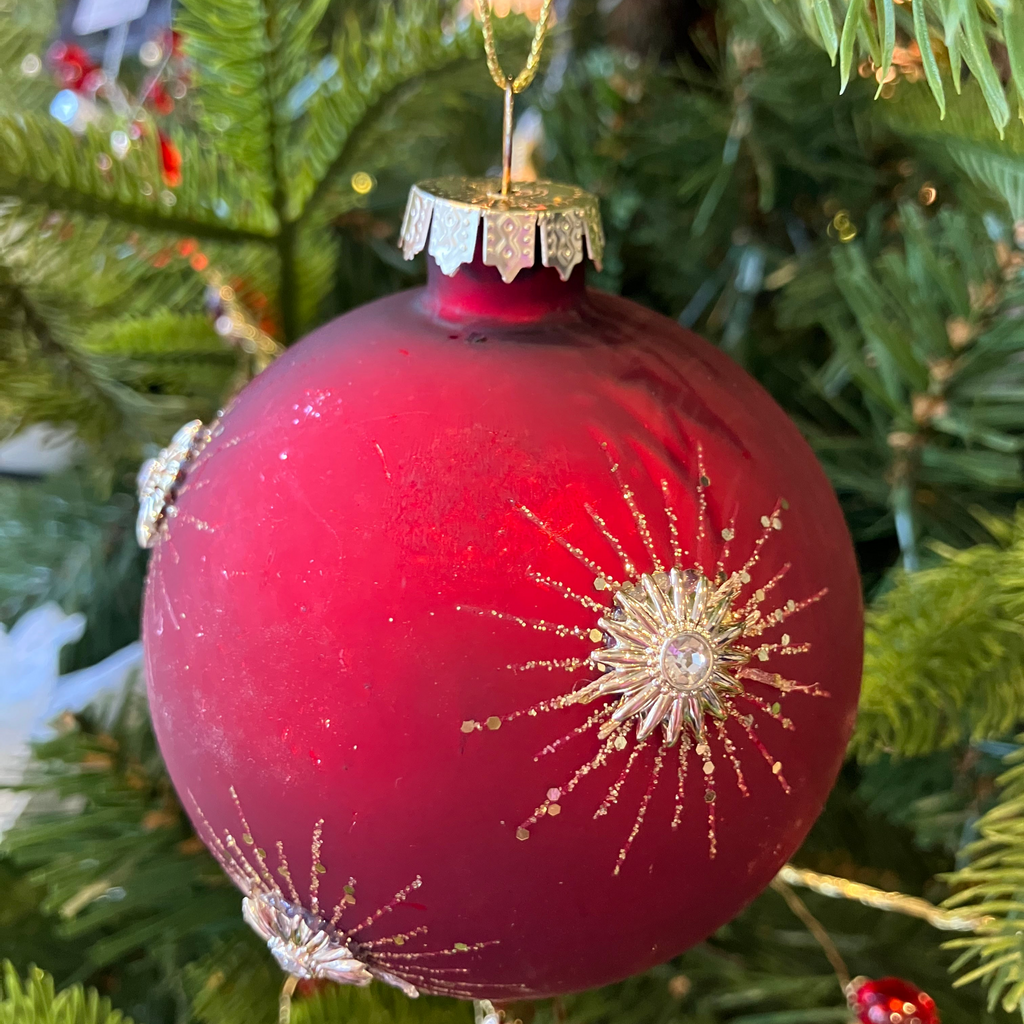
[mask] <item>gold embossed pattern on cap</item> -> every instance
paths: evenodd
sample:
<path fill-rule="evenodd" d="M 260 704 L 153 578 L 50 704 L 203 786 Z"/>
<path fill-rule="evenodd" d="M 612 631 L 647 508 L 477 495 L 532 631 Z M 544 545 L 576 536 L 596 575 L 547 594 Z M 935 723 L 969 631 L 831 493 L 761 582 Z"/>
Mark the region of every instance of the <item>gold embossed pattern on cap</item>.
<path fill-rule="evenodd" d="M 454 276 L 460 266 L 473 260 L 482 223 L 483 264 L 496 267 L 507 284 L 521 271 L 536 264 L 538 245 L 541 265 L 556 268 L 564 281 L 587 254 L 600 270 L 605 244 L 597 197 L 576 186 L 544 181 L 511 183 L 508 193 L 503 195 L 499 178 L 466 178 L 453 176 L 420 182 L 411 189 L 401 231 L 400 246 L 407 261 L 426 248 L 445 275 Z"/>

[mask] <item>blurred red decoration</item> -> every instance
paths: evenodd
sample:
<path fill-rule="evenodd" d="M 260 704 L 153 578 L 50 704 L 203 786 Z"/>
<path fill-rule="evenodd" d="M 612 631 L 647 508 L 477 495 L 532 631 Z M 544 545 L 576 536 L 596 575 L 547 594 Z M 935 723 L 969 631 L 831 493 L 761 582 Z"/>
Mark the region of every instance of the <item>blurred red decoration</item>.
<path fill-rule="evenodd" d="M 174 109 L 175 104 L 173 98 L 164 86 L 162 82 L 158 79 L 153 83 L 148 96 L 147 101 L 157 113 L 164 115 L 170 114 Z"/>
<path fill-rule="evenodd" d="M 183 34 L 175 30 L 170 30 L 165 41 L 165 48 L 169 45 L 172 57 L 176 58 L 180 58 L 184 56 L 183 44 L 184 40 Z"/>
<path fill-rule="evenodd" d="M 180 151 L 172 141 L 161 130 L 158 134 L 160 148 L 163 180 L 168 187 L 177 187 L 181 182 L 181 175 L 180 171 L 182 160 Z"/>
<path fill-rule="evenodd" d="M 940 1024 L 940 1018 L 934 1000 L 926 993 L 907 981 L 893 976 L 867 981 L 856 988 L 851 1000 L 851 1006 L 861 1024 Z"/>
<path fill-rule="evenodd" d="M 62 86 L 75 91 L 92 91 L 101 83 L 98 76 L 99 68 L 84 49 L 78 45 L 58 42 L 49 50 L 48 57 Z"/>

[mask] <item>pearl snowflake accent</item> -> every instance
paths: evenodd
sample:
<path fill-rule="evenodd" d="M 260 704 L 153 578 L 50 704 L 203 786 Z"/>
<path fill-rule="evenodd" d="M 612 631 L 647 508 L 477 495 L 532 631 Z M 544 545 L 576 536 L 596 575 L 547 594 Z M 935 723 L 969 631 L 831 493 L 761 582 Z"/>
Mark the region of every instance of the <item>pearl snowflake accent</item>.
<path fill-rule="evenodd" d="M 139 546 L 145 549 L 153 547 L 159 538 L 161 525 L 173 512 L 172 502 L 175 490 L 185 465 L 197 455 L 209 440 L 210 428 L 204 428 L 202 420 L 196 419 L 186 424 L 175 433 L 170 443 L 154 458 L 147 460 L 141 467 L 137 477 L 139 508 L 136 524 L 136 535 Z"/>

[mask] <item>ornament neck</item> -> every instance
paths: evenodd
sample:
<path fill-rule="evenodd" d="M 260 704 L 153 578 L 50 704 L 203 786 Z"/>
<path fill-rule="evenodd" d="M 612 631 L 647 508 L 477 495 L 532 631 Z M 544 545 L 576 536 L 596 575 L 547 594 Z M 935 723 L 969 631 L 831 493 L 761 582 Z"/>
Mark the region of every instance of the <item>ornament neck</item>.
<path fill-rule="evenodd" d="M 539 265 L 521 270 L 511 282 L 505 284 L 496 267 L 484 265 L 478 250 L 473 261 L 462 265 L 453 276 L 445 275 L 432 257 L 428 257 L 428 282 L 424 305 L 427 312 L 437 320 L 456 323 L 482 319 L 500 319 L 507 322 L 525 323 L 537 320 L 551 313 L 572 309 L 581 302 L 585 294 L 585 268 L 582 262 L 574 268 L 567 281 L 562 281 L 556 268 Z"/>

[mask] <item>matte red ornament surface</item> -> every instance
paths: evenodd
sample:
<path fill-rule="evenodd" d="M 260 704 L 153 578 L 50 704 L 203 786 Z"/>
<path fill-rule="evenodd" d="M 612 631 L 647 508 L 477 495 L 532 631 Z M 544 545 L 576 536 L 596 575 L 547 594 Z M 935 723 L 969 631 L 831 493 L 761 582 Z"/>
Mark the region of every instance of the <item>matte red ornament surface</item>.
<path fill-rule="evenodd" d="M 582 266 L 564 286 L 552 269 L 525 271 L 509 286 L 477 261 L 454 276 L 372 303 L 328 324 L 288 351 L 233 403 L 188 471 L 150 565 L 144 624 L 148 681 L 157 736 L 174 781 L 203 837 L 229 863 L 244 854 L 258 875 L 289 892 L 281 861 L 303 905 L 345 906 L 339 928 L 356 926 L 419 876 L 423 884 L 357 934 L 360 942 L 418 930 L 383 961 L 421 989 L 491 997 L 536 996 L 602 985 L 662 962 L 711 933 L 762 889 L 803 839 L 833 784 L 853 722 L 861 668 L 862 615 L 859 580 L 848 533 L 830 486 L 798 431 L 766 393 L 724 354 L 673 322 L 623 299 L 584 289 Z M 636 742 L 633 722 L 603 762 L 583 772 L 606 744 L 586 722 L 611 699 L 517 715 L 598 677 L 591 632 L 612 603 L 599 578 L 628 583 L 657 567 L 741 573 L 755 550 L 736 608 L 762 594 L 767 649 L 750 666 L 807 688 L 782 690 L 749 677 L 744 712 L 710 727 L 708 751 Z"/>
<path fill-rule="evenodd" d="M 940 1018 L 934 1000 L 926 993 L 907 981 L 894 976 L 863 982 L 852 997 L 852 1007 L 861 1024 L 940 1024 Z"/>

